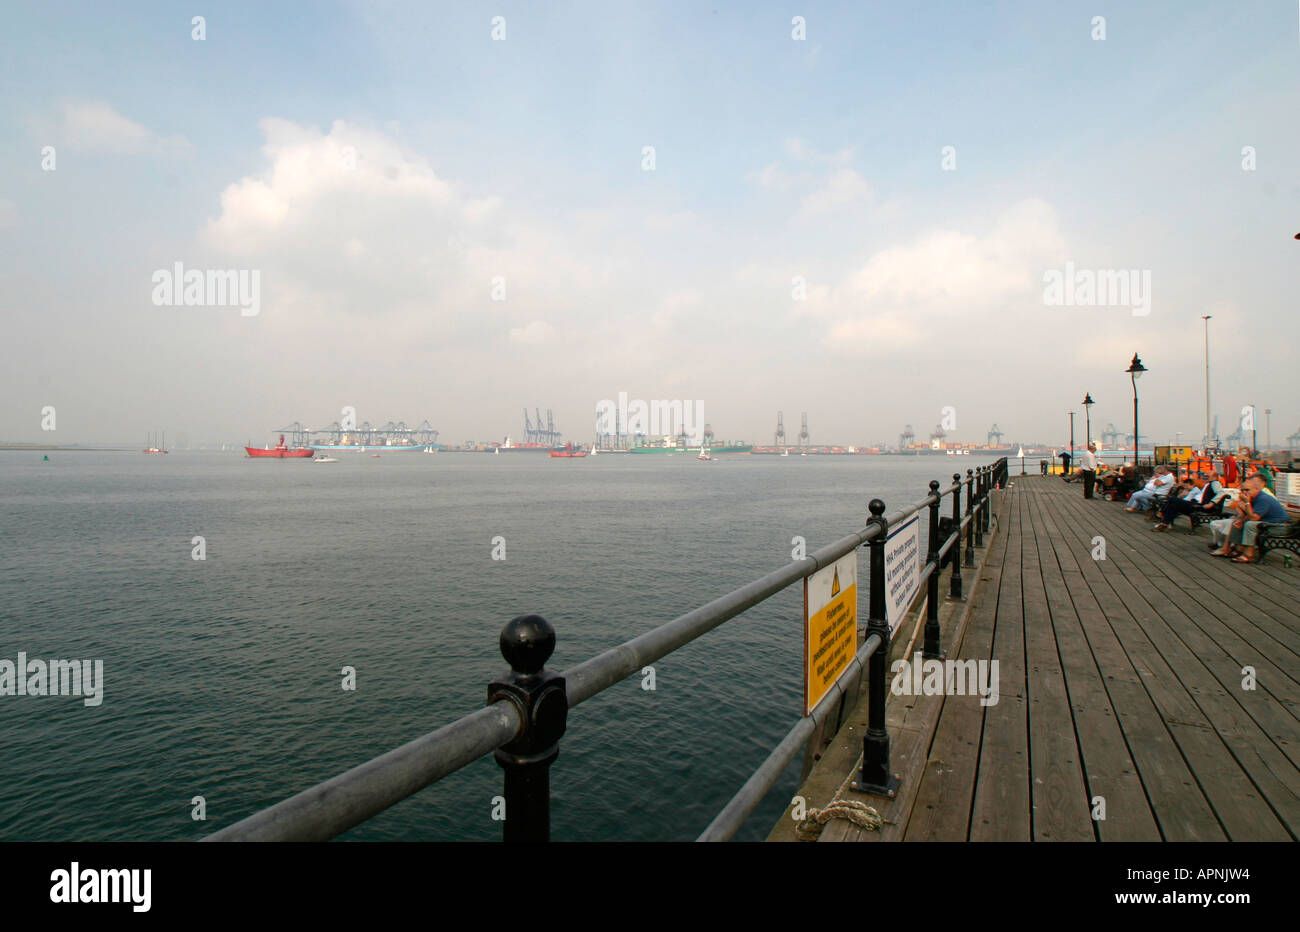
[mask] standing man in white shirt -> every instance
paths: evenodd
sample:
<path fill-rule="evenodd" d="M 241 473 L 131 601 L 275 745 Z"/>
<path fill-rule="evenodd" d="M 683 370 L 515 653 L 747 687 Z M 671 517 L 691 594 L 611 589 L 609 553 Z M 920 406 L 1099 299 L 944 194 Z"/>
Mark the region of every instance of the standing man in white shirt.
<path fill-rule="evenodd" d="M 1095 443 L 1089 442 L 1081 458 L 1081 469 L 1083 477 L 1085 499 L 1092 499 L 1096 480 L 1097 460 Z"/>

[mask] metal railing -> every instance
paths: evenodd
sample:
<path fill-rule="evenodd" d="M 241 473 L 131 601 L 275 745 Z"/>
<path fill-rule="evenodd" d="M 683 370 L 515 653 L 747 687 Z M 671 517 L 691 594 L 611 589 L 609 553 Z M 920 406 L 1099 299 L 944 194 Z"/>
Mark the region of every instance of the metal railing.
<path fill-rule="evenodd" d="M 507 623 L 500 636 L 500 648 L 511 672 L 488 686 L 488 706 L 205 837 L 204 841 L 324 841 L 339 835 L 490 752 L 504 769 L 504 841 L 549 840 L 549 767 L 556 757 L 570 709 L 865 544 L 870 549 L 869 614 L 865 640 L 851 662 L 810 714 L 800 719 L 699 837 L 699 841 L 729 840 L 761 801 L 864 670 L 868 673 L 868 724 L 858 789 L 891 796 L 898 785 L 889 768 L 890 739 L 885 727 L 886 669 L 890 632 L 885 609 L 884 548 L 890 527 L 925 508 L 929 511 L 928 551 L 920 579 L 927 587 L 924 657 L 941 657 L 938 590 L 941 568 L 951 564 L 949 598 L 962 599 L 962 569 L 974 566 L 974 551 L 990 528 L 989 492 L 1007 482 L 1008 460 L 1004 457 L 994 464 L 955 475 L 947 489 L 932 480 L 927 497 L 887 516 L 882 500 L 872 499 L 866 527 L 559 674 L 545 668 L 555 646 L 555 631 L 541 615 L 523 615 Z M 951 517 L 939 516 L 944 497 L 951 497 Z"/>

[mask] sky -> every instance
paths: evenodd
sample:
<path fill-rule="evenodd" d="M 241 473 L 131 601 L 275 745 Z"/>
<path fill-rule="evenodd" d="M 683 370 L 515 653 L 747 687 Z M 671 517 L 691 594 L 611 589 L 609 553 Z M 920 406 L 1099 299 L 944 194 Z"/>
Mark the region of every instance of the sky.
<path fill-rule="evenodd" d="M 262 443 L 293 420 L 324 427 L 350 405 L 362 421 L 431 421 L 445 444 L 521 437 L 523 408 L 550 410 L 568 439 L 589 441 L 601 399 L 697 400 L 719 439 L 771 442 L 779 410 L 791 436 L 806 411 L 813 443 L 894 443 L 906 424 L 922 437 L 947 417 L 952 439 L 983 442 L 995 422 L 1009 440 L 1067 444 L 1071 410 L 1082 438 L 1085 392 L 1096 400 L 1091 422 L 1131 432 L 1133 394 L 1126 370 L 1135 351 L 1149 371 L 1138 384 L 1143 439 L 1199 441 L 1205 425 L 1204 315 L 1209 314 L 1210 400 L 1225 438 L 1254 404 L 1261 444 L 1300 431 L 1300 240 L 1300 6 L 1291 2 L 794 3 L 589 2 L 210 4 L 11 3 L 0 17 L 0 441 L 135 443 L 154 430 L 200 442 Z M 183 273 L 240 272 L 256 301 L 188 305 L 159 292 L 180 262 Z M 1110 305 L 1083 281 L 1132 285 Z"/>

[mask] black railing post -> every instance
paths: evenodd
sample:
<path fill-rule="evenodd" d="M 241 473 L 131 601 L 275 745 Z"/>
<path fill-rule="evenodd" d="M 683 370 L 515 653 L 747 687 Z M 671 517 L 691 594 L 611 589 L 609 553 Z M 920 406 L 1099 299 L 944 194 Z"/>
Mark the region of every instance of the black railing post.
<path fill-rule="evenodd" d="M 983 541 L 985 502 L 985 488 L 986 468 L 980 466 L 977 470 L 976 513 L 974 522 L 975 532 L 975 543 L 977 547 L 984 547 Z"/>
<path fill-rule="evenodd" d="M 966 531 L 966 545 L 964 567 L 975 567 L 974 552 L 974 535 L 976 520 L 974 508 L 974 479 L 973 470 L 968 469 L 966 483 L 966 519 L 968 523 Z"/>
<path fill-rule="evenodd" d="M 521 615 L 507 623 L 500 636 L 500 651 L 512 670 L 505 678 L 491 682 L 488 688 L 488 705 L 506 699 L 518 707 L 522 724 L 516 737 L 495 752 L 495 758 L 504 770 L 505 819 L 503 826 L 503 840 L 507 842 L 544 842 L 549 840 L 549 767 L 559 754 L 558 743 L 566 728 L 568 706 L 565 678 L 546 669 L 544 665 L 554 651 L 556 640 L 554 628 L 540 615 Z"/>
<path fill-rule="evenodd" d="M 870 583 L 868 635 L 879 634 L 880 644 L 871 655 L 869 662 L 869 695 L 868 730 L 863 739 L 864 748 L 862 771 L 852 789 L 871 794 L 894 797 L 898 789 L 898 779 L 890 772 L 890 741 L 885 722 L 885 707 L 888 685 L 888 663 L 890 631 L 886 615 L 885 546 L 889 523 L 883 517 L 885 506 L 882 500 L 874 499 L 869 504 L 870 517 L 867 524 L 877 524 L 879 532 L 869 544 L 870 560 Z"/>
<path fill-rule="evenodd" d="M 959 473 L 954 473 L 952 478 L 954 483 L 952 517 L 956 538 L 953 543 L 952 558 L 952 570 L 949 597 L 954 600 L 962 601 L 961 553 L 960 555 L 961 541 L 960 523 L 961 519 L 961 486 Z"/>
<path fill-rule="evenodd" d="M 941 645 L 941 634 L 938 616 L 939 600 L 939 582 L 940 570 L 938 565 L 939 531 L 939 512 L 941 497 L 939 493 L 939 482 L 933 479 L 929 484 L 930 496 L 934 499 L 929 506 L 929 526 L 926 564 L 931 570 L 927 582 L 927 591 L 925 637 L 923 655 L 924 659 L 944 659 Z"/>

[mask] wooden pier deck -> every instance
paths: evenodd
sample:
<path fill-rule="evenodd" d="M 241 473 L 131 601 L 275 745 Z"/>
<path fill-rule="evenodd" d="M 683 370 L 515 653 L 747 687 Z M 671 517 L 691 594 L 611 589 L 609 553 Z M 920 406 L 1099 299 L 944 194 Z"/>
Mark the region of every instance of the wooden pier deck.
<path fill-rule="evenodd" d="M 886 822 L 878 832 L 835 819 L 819 840 L 1155 841 L 1295 840 L 1300 832 L 1300 567 L 1287 568 L 1276 551 L 1264 565 L 1236 565 L 1208 554 L 1209 529 L 1189 533 L 1184 519 L 1169 533 L 1152 533 L 1149 522 L 1104 499 L 1084 501 L 1080 485 L 1052 477 L 1014 475 L 1007 490 L 996 497 L 997 532 L 987 551 L 957 645 L 944 643 L 949 657 L 1000 662 L 1000 701 L 985 707 L 972 695 L 891 700 L 892 767 L 904 779 L 899 796 L 892 801 L 841 792 L 876 807 Z M 1105 819 L 1092 818 L 1096 798 L 1104 799 Z M 1104 538 L 1105 559 L 1094 559 L 1095 538 Z M 1254 668 L 1255 688 L 1243 688 L 1246 667 Z"/>

